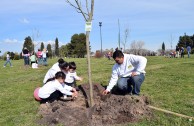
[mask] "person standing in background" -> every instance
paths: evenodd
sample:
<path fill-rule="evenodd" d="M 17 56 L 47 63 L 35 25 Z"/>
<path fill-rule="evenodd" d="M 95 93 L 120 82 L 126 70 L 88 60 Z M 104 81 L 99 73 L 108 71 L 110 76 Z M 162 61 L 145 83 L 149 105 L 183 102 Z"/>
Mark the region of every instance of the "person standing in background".
<path fill-rule="evenodd" d="M 180 51 L 181 53 L 181 58 L 184 58 L 184 47 L 181 47 Z"/>
<path fill-rule="evenodd" d="M 42 63 L 42 52 L 39 48 L 37 53 L 38 61 L 38 65 L 41 65 Z"/>
<path fill-rule="evenodd" d="M 179 54 L 180 50 L 179 46 L 176 46 L 176 57 L 179 58 Z"/>
<path fill-rule="evenodd" d="M 5 68 L 8 62 L 9 63 L 11 68 L 12 66 L 10 56 L 9 54 L 11 53 L 9 51 L 6 56 L 6 61 L 4 65 Z"/>
<path fill-rule="evenodd" d="M 30 57 L 31 66 L 33 63 L 37 63 L 37 59 L 33 51 Z"/>
<path fill-rule="evenodd" d="M 190 58 L 191 48 L 188 44 L 187 49 L 188 58 Z"/>
<path fill-rule="evenodd" d="M 42 57 L 43 65 L 45 65 L 46 67 L 47 63 L 47 56 L 48 50 L 47 50 L 44 48 L 42 52 Z"/>
<path fill-rule="evenodd" d="M 28 49 L 25 47 L 24 48 L 22 52 L 22 55 L 24 59 L 24 64 L 25 66 L 29 66 L 29 58 L 30 54 Z"/>

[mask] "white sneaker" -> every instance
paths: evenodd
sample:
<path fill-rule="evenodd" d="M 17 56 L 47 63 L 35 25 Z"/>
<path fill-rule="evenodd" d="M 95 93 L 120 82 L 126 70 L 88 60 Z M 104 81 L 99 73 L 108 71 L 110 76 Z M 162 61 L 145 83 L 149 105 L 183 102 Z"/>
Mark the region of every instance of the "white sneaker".
<path fill-rule="evenodd" d="M 63 98 L 66 99 L 67 99 L 67 95 L 64 95 Z"/>
<path fill-rule="evenodd" d="M 4 66 L 2 67 L 7 67 L 5 66 Z"/>

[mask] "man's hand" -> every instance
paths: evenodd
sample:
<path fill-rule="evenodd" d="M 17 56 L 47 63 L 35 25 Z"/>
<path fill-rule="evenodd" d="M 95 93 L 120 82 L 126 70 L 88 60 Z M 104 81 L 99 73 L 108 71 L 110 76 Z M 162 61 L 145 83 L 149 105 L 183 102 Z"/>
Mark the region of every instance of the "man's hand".
<path fill-rule="evenodd" d="M 133 77 L 134 76 L 139 75 L 135 72 L 132 72 L 131 76 Z"/>
<path fill-rule="evenodd" d="M 111 93 L 109 91 L 105 90 L 101 93 L 104 95 L 108 95 L 106 94 Z"/>

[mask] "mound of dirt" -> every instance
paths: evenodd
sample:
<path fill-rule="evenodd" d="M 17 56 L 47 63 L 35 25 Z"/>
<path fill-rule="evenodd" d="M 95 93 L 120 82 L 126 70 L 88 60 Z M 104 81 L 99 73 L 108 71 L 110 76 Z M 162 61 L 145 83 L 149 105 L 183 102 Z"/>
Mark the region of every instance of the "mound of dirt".
<path fill-rule="evenodd" d="M 89 84 L 84 84 L 80 86 L 79 85 L 80 90 L 79 92 L 79 96 L 75 99 L 70 99 L 72 98 L 58 100 L 51 103 L 41 104 L 39 108 L 39 113 L 41 116 L 40 120 L 37 121 L 38 124 L 49 125 L 54 125 L 61 124 L 67 126 L 71 125 L 72 126 L 90 126 L 88 125 L 97 126 L 107 126 L 119 124 L 123 124 L 129 122 L 136 122 L 144 118 L 149 118 L 152 114 L 150 110 L 147 106 L 148 102 L 147 97 L 143 96 L 122 95 L 110 94 L 106 95 L 102 95 L 101 92 L 105 89 L 99 84 L 95 84 L 93 85 L 94 103 L 95 104 L 93 107 L 89 107 Z"/>

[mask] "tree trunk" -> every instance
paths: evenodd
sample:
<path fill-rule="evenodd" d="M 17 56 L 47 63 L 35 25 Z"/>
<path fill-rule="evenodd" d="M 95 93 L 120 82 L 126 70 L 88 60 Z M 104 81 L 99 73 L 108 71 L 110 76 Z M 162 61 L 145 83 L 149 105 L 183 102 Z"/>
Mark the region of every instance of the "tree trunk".
<path fill-rule="evenodd" d="M 90 31 L 86 31 L 86 42 L 87 56 L 88 71 L 88 77 L 90 88 L 90 106 L 91 108 L 94 104 L 93 99 L 93 88 L 91 74 L 91 69 L 90 56 L 89 41 Z"/>

